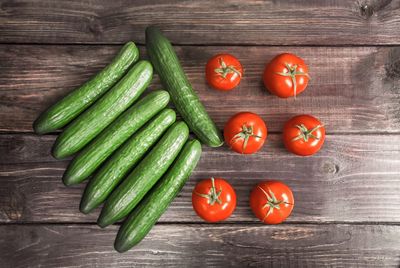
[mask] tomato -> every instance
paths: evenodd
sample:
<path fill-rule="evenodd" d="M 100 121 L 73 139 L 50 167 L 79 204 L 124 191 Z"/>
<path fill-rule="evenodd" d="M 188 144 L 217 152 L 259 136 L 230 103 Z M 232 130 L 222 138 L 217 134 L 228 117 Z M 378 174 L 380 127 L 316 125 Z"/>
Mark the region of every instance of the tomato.
<path fill-rule="evenodd" d="M 279 181 L 266 181 L 258 184 L 254 187 L 250 195 L 250 206 L 252 210 L 256 217 L 260 219 L 263 223 L 270 224 L 277 224 L 283 222 L 291 213 L 294 206 L 294 200 L 293 195 L 291 190 L 288 186 L 283 183 Z"/>
<path fill-rule="evenodd" d="M 264 122 L 257 114 L 249 112 L 242 112 L 236 114 L 228 120 L 224 128 L 224 134 L 225 142 L 235 151 L 239 153 L 246 154 L 251 154 L 257 152 L 263 145 L 267 137 L 267 128 Z"/>
<path fill-rule="evenodd" d="M 236 194 L 233 188 L 228 182 L 221 178 L 209 178 L 201 181 L 197 183 L 192 193 L 192 204 L 195 211 L 201 218 L 208 222 L 216 222 L 224 220 L 232 214 L 236 207 Z"/>
<path fill-rule="evenodd" d="M 226 91 L 231 90 L 239 84 L 243 73 L 243 69 L 241 64 L 237 58 L 232 55 L 228 54 L 219 54 L 214 56 L 207 62 L 206 69 L 206 78 L 209 85 L 214 88 L 220 90 Z"/>
<path fill-rule="evenodd" d="M 320 150 L 324 143 L 325 137 L 325 129 L 323 125 L 319 120 L 314 117 L 310 115 L 299 115 L 292 118 L 285 123 L 283 131 L 283 141 L 286 148 L 291 152 L 298 155 L 303 156 L 308 156 L 314 154 Z"/>
<path fill-rule="evenodd" d="M 310 78 L 308 74 L 308 68 L 302 59 L 293 54 L 285 53 L 277 56 L 270 61 L 266 66 L 264 72 L 263 79 L 265 87 L 273 94 L 277 96 L 282 98 L 295 97 L 303 91 L 304 91 L 307 86 L 308 82 Z"/>

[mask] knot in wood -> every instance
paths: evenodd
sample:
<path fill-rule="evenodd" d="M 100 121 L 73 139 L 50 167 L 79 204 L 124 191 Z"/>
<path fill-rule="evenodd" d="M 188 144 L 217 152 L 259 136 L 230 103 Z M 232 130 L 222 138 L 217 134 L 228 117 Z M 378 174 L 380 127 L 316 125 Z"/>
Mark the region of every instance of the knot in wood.
<path fill-rule="evenodd" d="M 339 172 L 339 166 L 331 162 L 327 162 L 323 164 L 323 171 L 328 174 L 335 174 Z"/>
<path fill-rule="evenodd" d="M 361 16 L 366 17 L 364 18 L 369 19 L 374 13 L 374 7 L 373 9 L 372 5 L 364 4 L 362 4 L 360 8 Z"/>

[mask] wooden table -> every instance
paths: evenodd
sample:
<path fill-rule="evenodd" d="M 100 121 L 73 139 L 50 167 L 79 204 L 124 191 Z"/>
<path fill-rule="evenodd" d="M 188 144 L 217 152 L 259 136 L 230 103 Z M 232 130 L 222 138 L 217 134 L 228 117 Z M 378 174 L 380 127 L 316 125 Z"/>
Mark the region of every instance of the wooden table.
<path fill-rule="evenodd" d="M 400 0 L 250 1 L 188 1 L 118 0 L 108 1 L 0 0 L 0 267 L 130 267 L 134 266 L 223 267 L 235 266 L 284 267 L 399 267 L 400 260 Z M 86 216 L 79 212 L 78 207 L 84 185 L 67 188 L 60 181 L 68 161 L 57 161 L 50 156 L 50 149 L 58 133 L 42 136 L 34 135 L 31 125 L 34 119 L 49 105 L 83 82 L 103 67 L 127 40 L 132 40 L 139 44 L 144 56 L 144 28 L 151 24 L 157 24 L 172 41 L 191 82 L 217 125 L 222 128 L 227 119 L 236 112 L 246 110 L 258 113 L 267 123 L 270 135 L 262 151 L 254 155 L 244 156 L 231 152 L 226 146 L 217 149 L 205 148 L 201 161 L 188 183 L 148 236 L 139 246 L 125 254 L 115 252 L 112 245 L 119 225 L 101 230 L 95 223 L 99 210 Z M 303 57 L 309 65 L 312 78 L 307 90 L 296 99 L 279 99 L 263 90 L 261 79 L 265 63 L 280 52 L 291 52 Z M 197 181 L 210 176 L 220 176 L 229 180 L 238 192 L 238 206 L 231 219 L 219 224 L 206 224 L 197 217 L 191 208 L 191 191 Z M 261 225 L 248 208 L 248 195 L 254 184 L 268 178 L 282 180 L 293 189 L 296 203 L 293 213 L 284 224 L 269 226 Z M 284 122 L 294 114 L 309 113 L 321 119 L 326 125 L 328 136 L 323 150 L 315 156 L 303 158 L 287 153 L 281 142 L 281 130 Z M 204 82 L 204 66 L 209 57 L 218 52 L 228 52 L 238 56 L 245 68 L 245 75 L 240 87 L 229 93 L 213 91 Z M 157 76 L 151 88 L 160 88 Z"/>

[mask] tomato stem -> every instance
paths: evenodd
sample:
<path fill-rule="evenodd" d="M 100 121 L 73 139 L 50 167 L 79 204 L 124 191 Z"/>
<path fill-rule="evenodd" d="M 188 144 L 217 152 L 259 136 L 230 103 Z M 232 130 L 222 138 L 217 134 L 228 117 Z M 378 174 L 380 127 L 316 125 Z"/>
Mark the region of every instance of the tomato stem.
<path fill-rule="evenodd" d="M 324 126 L 322 125 L 318 125 L 312 129 L 310 130 L 308 130 L 306 126 L 303 124 L 299 124 L 301 125 L 296 125 L 294 126 L 300 130 L 300 134 L 291 140 L 293 141 L 291 142 L 296 141 L 301 139 L 305 142 L 309 142 L 307 141 L 311 138 L 318 140 L 320 139 L 312 133 L 314 132 L 320 128 Z"/>
<path fill-rule="evenodd" d="M 279 75 L 291 77 L 292 83 L 293 84 L 294 98 L 296 98 L 297 92 L 297 86 L 296 75 L 303 75 L 309 78 L 310 80 L 310 77 L 308 73 L 300 72 L 297 71 L 298 65 L 296 64 L 292 66 L 291 66 L 287 63 L 285 63 L 285 66 L 288 71 L 286 72 L 277 72 Z"/>
<path fill-rule="evenodd" d="M 196 192 L 194 193 L 201 197 L 209 199 L 208 200 L 208 204 L 210 205 L 214 205 L 215 203 L 222 204 L 222 202 L 219 198 L 222 192 L 222 188 L 220 186 L 220 190 L 217 192 L 215 185 L 215 182 L 213 177 L 211 177 L 212 188 L 211 186 L 210 191 L 208 194 L 204 194 Z"/>
<path fill-rule="evenodd" d="M 254 134 L 253 126 L 252 125 L 248 127 L 245 122 L 242 127 L 242 131 L 234 135 L 230 142 L 231 144 L 231 145 L 235 143 L 240 139 L 244 139 L 243 145 L 242 148 L 242 154 L 243 154 L 247 146 L 249 138 L 252 137 L 261 138 L 263 138 L 259 136 Z"/>
<path fill-rule="evenodd" d="M 239 75 L 239 77 L 241 76 L 241 72 L 237 70 L 236 66 L 230 65 L 229 66 L 224 62 L 222 57 L 219 58 L 220 68 L 218 68 L 214 69 L 215 72 L 224 78 L 230 73 L 235 73 Z"/>
<path fill-rule="evenodd" d="M 267 198 L 267 203 L 261 208 L 264 209 L 267 207 L 269 207 L 269 209 L 267 213 L 263 219 L 263 221 L 271 214 L 272 214 L 274 209 L 280 210 L 280 206 L 282 203 L 287 204 L 287 202 L 285 202 L 282 200 L 278 200 L 273 193 L 269 187 L 268 189 L 269 195 L 262 187 L 258 186 L 258 187 L 264 194 Z"/>

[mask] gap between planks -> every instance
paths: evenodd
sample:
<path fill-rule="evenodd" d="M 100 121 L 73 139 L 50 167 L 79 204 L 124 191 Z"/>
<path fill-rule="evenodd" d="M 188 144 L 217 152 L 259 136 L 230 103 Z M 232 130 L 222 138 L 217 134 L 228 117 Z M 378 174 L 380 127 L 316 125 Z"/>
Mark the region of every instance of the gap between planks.
<path fill-rule="evenodd" d="M 319 47 L 334 48 L 349 47 L 353 48 L 360 47 L 396 47 L 400 46 L 400 44 L 395 43 L 391 44 L 351 44 L 353 43 L 345 44 L 288 44 L 277 45 L 275 44 L 237 44 L 223 43 L 191 44 L 183 44 L 170 42 L 173 46 L 186 47 L 206 47 L 210 46 L 217 47 L 223 47 L 227 48 L 232 47 Z M 30 46 L 108 46 L 121 47 L 125 42 L 117 43 L 67 43 L 49 43 L 29 42 L 25 43 L 15 42 L 0 42 L 0 45 L 7 45 Z M 145 46 L 145 43 L 141 42 L 135 42 L 135 40 L 132 40 L 136 45 L 141 46 Z"/>
<path fill-rule="evenodd" d="M 330 136 L 381 136 L 379 135 L 386 136 L 399 136 L 400 132 L 345 132 L 341 131 L 339 132 L 331 131 L 325 135 Z M 32 131 L 25 132 L 17 131 L 6 131 L 0 130 L 0 135 L 27 135 L 48 136 L 57 136 L 63 131 L 61 130 L 58 132 L 53 132 L 39 135 Z M 268 131 L 268 135 L 270 134 L 274 135 L 278 135 L 282 134 L 282 131 Z M 194 135 L 192 132 L 190 134 Z"/>
<path fill-rule="evenodd" d="M 269 225 L 263 224 L 259 222 L 249 221 L 223 222 L 211 224 L 213 223 L 207 223 L 203 221 L 181 222 L 174 222 L 158 222 L 154 225 L 166 226 L 171 225 L 195 225 L 205 227 L 237 226 L 238 225 L 259 226 L 283 226 L 287 225 L 291 226 L 296 225 L 342 225 L 365 226 L 400 226 L 400 222 L 375 222 L 367 221 L 363 222 L 341 221 L 297 221 L 285 222 L 280 224 L 274 225 Z M 36 222 L 32 222 L 26 221 L 24 222 L 0 222 L 0 226 L 25 226 L 23 225 L 35 226 L 54 225 L 61 226 L 80 225 L 97 226 L 96 222 Z M 121 226 L 123 222 L 118 222 L 112 225 Z"/>

